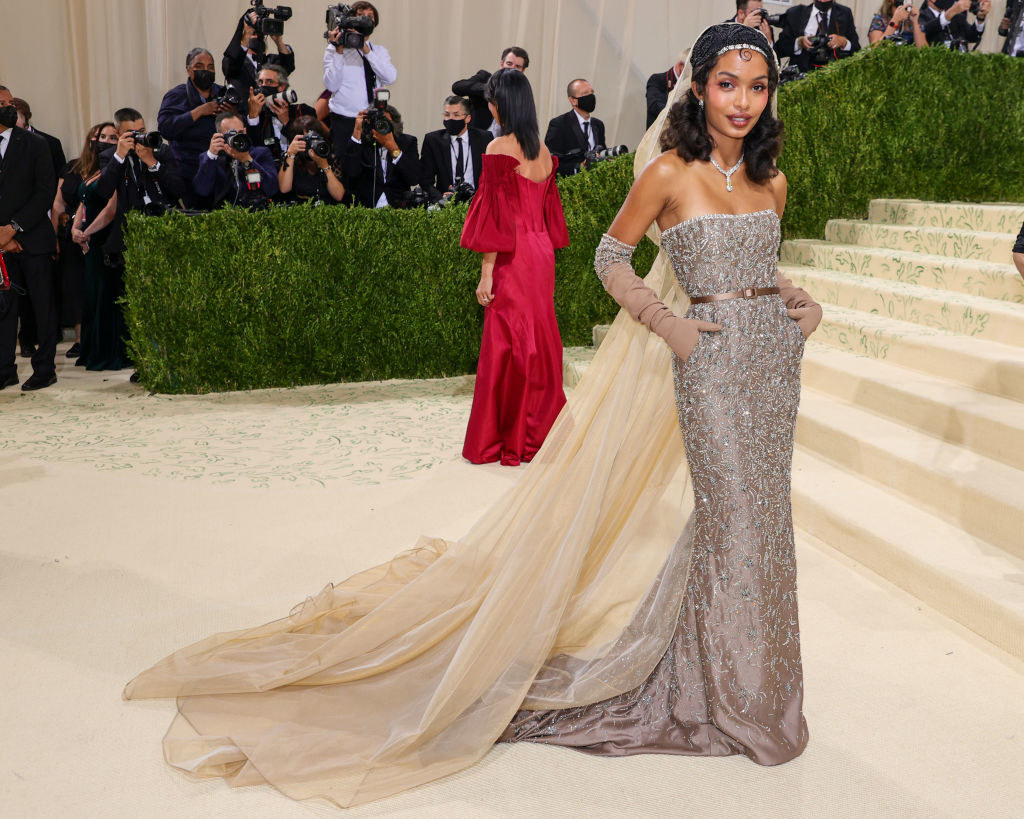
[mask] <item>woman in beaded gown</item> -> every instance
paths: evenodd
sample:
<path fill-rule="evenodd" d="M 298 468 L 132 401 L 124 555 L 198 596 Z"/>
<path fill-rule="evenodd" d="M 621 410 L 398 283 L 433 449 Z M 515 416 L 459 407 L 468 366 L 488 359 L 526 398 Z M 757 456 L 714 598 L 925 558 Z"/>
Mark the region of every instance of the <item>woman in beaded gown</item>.
<path fill-rule="evenodd" d="M 648 752 L 711 755 L 744 754 L 761 765 L 779 764 L 797 756 L 806 745 L 789 481 L 803 342 L 821 318 L 820 307 L 778 275 L 775 262 L 786 181 L 775 169 L 780 128 L 770 104 L 779 76 L 770 46 L 759 32 L 737 23 L 705 30 L 691 51 L 691 73 L 638 150 L 639 178 L 598 251 L 596 269 L 607 290 L 624 308 L 524 476 L 458 542 L 428 539 L 390 561 L 323 589 L 282 619 L 257 627 L 217 634 L 169 655 L 127 684 L 124 697 L 177 697 L 177 714 L 163 742 L 167 762 L 196 776 L 222 777 L 232 785 L 268 783 L 294 799 L 322 797 L 344 807 L 377 799 L 465 768 L 483 757 L 496 741 L 543 741 L 608 755 Z M 646 231 L 663 248 L 644 280 L 629 267 L 632 248 Z"/>

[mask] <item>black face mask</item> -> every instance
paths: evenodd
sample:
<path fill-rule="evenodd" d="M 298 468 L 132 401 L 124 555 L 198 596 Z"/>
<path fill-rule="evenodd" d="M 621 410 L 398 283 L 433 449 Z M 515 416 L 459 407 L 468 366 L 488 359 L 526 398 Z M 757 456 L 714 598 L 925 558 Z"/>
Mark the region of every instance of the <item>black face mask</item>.
<path fill-rule="evenodd" d="M 269 98 L 270 97 L 280 92 L 276 86 L 261 86 L 256 90 L 261 94 Z"/>
<path fill-rule="evenodd" d="M 12 128 L 17 125 L 18 113 L 14 105 L 8 105 L 0 108 L 0 126 L 3 126 L 7 128 Z"/>
<path fill-rule="evenodd" d="M 454 119 L 444 120 L 443 125 L 449 136 L 455 137 L 459 135 L 467 125 L 466 120 Z"/>
<path fill-rule="evenodd" d="M 935 4 L 940 10 L 945 11 L 952 7 L 954 4 L 955 0 L 934 0 Z"/>
<path fill-rule="evenodd" d="M 585 113 L 592 113 L 596 108 L 596 95 L 592 93 L 587 95 L 577 98 L 577 104 L 579 109 Z"/>
<path fill-rule="evenodd" d="M 195 70 L 192 77 L 192 81 L 196 88 L 202 91 L 209 91 L 213 86 L 216 72 L 204 70 Z"/>
<path fill-rule="evenodd" d="M 821 12 L 826 13 L 830 12 L 833 8 L 833 4 L 832 0 L 826 0 L 824 3 L 820 0 L 815 0 L 814 5 L 815 9 Z"/>

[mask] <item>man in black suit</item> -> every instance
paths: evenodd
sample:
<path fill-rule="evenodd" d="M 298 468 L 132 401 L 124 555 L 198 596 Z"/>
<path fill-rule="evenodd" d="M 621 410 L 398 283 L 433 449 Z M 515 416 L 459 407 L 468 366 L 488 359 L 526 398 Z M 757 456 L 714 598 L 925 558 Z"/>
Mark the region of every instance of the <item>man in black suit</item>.
<path fill-rule="evenodd" d="M 400 204 L 412 187 L 420 183 L 422 175 L 417 138 L 404 134 L 401 116 L 397 109 L 389 105 L 385 114 L 393 125 L 393 133 L 383 134 L 373 131 L 374 141 L 372 145 L 363 145 L 362 138 L 365 125 L 365 111 L 357 116 L 352 136 L 345 147 L 342 160 L 347 188 L 355 202 L 364 206 L 378 208 Z"/>
<path fill-rule="evenodd" d="M 59 181 L 61 174 L 67 163 L 66 157 L 60 139 L 38 130 L 31 123 L 32 112 L 28 101 L 14 97 L 12 101 L 20 116 L 19 127 L 43 137 L 47 142 L 55 172 L 55 178 Z"/>
<path fill-rule="evenodd" d="M 775 45 L 776 54 L 781 58 L 791 57 L 790 64 L 798 66 L 801 71 L 808 72 L 829 62 L 850 56 L 861 48 L 851 9 L 832 0 L 817 0 L 812 4 L 794 6 L 787 10 L 783 17 L 783 26 Z M 827 40 L 824 49 L 815 49 L 811 37 L 824 36 Z"/>
<path fill-rule="evenodd" d="M 248 151 L 234 149 L 225 138 L 233 130 L 245 136 L 243 117 L 232 112 L 222 112 L 216 119 L 216 131 L 207 150 L 200 158 L 198 169 L 194 181 L 194 188 L 198 194 L 208 199 L 214 207 L 230 204 L 252 208 L 264 208 L 278 191 L 278 173 L 274 159 L 268 148 L 252 145 Z"/>
<path fill-rule="evenodd" d="M 452 83 L 452 94 L 468 98 L 471 102 L 474 127 L 490 131 L 493 136 L 498 136 L 497 127 L 489 110 L 485 95 L 487 84 L 491 76 L 491 72 L 481 69 L 471 77 Z M 523 72 L 529 67 L 529 56 L 526 50 L 516 45 L 503 49 L 499 63 L 498 69 L 509 68 Z"/>
<path fill-rule="evenodd" d="M 276 65 L 266 65 L 258 71 L 258 88 L 251 90 L 248 106 L 247 131 L 254 145 L 268 148 L 275 160 L 279 160 L 295 135 L 292 126 L 300 116 L 317 116 L 314 108 L 301 103 L 288 103 L 282 99 L 274 100 L 277 95 L 283 94 L 289 90 L 289 78 L 284 69 Z"/>
<path fill-rule="evenodd" d="M 59 327 L 54 291 L 52 255 L 57 249 L 56 237 L 47 213 L 52 204 L 56 185 L 49 147 L 43 138 L 17 127 L 17 110 L 6 100 L 0 100 L 0 252 L 11 282 L 11 289 L 0 292 L 0 390 L 19 383 L 15 358 L 18 318 L 18 291 L 28 292 L 31 300 L 39 339 L 39 347 L 32 356 L 33 373 L 22 386 L 23 392 L 46 388 L 56 382 L 54 361 Z"/>
<path fill-rule="evenodd" d="M 985 28 L 985 21 L 991 7 L 991 0 L 979 0 L 977 13 L 973 25 L 968 19 L 968 12 L 972 4 L 971 0 L 938 0 L 928 0 L 921 7 L 919 23 L 930 45 L 940 44 L 956 50 L 966 51 L 968 44 L 979 43 Z"/>
<path fill-rule="evenodd" d="M 761 0 L 736 0 L 736 15 L 725 22 L 738 22 L 758 29 L 766 38 L 770 44 L 774 44 L 774 33 L 767 20 L 769 12 L 764 7 Z"/>
<path fill-rule="evenodd" d="M 271 36 L 278 50 L 278 54 L 267 54 L 266 37 L 257 37 L 255 28 L 257 17 L 255 11 L 250 10 L 243 14 L 239 21 L 231 41 L 223 53 L 222 68 L 226 81 L 240 88 L 247 93 L 249 88 L 258 88 L 258 71 L 266 65 L 280 65 L 289 76 L 295 69 L 295 57 L 292 47 L 284 42 L 283 36 Z"/>
<path fill-rule="evenodd" d="M 571 108 L 569 112 L 554 118 L 550 121 L 544 140 L 550 152 L 559 159 L 559 175 L 569 175 L 577 172 L 589 151 L 606 147 L 604 123 L 591 115 L 596 107 L 596 97 L 593 87 L 586 79 L 578 78 L 568 83 L 567 94 Z"/>
<path fill-rule="evenodd" d="M 443 113 L 444 128 L 425 135 L 421 155 L 422 177 L 420 184 L 432 201 L 437 201 L 457 184 L 464 182 L 474 187 L 478 187 L 483 155 L 487 145 L 493 138 L 489 132 L 470 126 L 473 119 L 470 101 L 460 96 L 450 96 L 445 101 Z"/>
<path fill-rule="evenodd" d="M 674 66 L 667 71 L 651 75 L 647 80 L 646 89 L 647 115 L 646 128 L 650 128 L 665 107 L 669 95 L 682 75 L 685 67 L 685 60 L 681 55 Z"/>

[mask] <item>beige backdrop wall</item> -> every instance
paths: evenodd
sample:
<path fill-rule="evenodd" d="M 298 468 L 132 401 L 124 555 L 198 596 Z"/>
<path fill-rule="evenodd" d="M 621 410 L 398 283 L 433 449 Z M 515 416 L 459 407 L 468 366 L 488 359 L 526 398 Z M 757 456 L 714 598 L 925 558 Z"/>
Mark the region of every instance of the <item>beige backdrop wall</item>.
<path fill-rule="evenodd" d="M 389 48 L 399 76 L 392 89 L 393 101 L 406 117 L 408 133 L 419 136 L 440 126 L 440 106 L 453 81 L 483 68 L 494 70 L 502 47 L 518 43 L 531 53 L 531 76 L 542 122 L 566 109 L 565 84 L 576 75 L 590 78 L 598 94 L 598 116 L 606 122 L 609 144 L 624 143 L 635 149 L 644 129 L 644 87 L 648 75 L 668 68 L 678 50 L 689 45 L 702 28 L 734 14 L 733 0 L 384 0 L 377 0 L 383 23 L 374 39 Z M 108 118 L 116 107 L 139 107 L 153 128 L 163 92 L 184 79 L 184 55 L 199 44 L 212 51 L 218 61 L 248 0 L 0 0 L 0 19 L 5 20 L 0 58 L 0 82 L 31 102 L 36 126 L 63 139 L 69 158 L 78 154 L 87 125 Z M 325 0 L 291 0 L 295 16 L 286 26 L 286 40 L 294 46 L 298 61 L 292 84 L 309 101 L 321 92 Z M 866 43 L 868 25 L 881 0 L 852 0 L 861 38 Z M 988 52 L 1002 45 L 994 30 L 1006 2 L 997 0 L 982 46 Z M 769 2 L 770 11 L 784 10 L 788 4 Z"/>

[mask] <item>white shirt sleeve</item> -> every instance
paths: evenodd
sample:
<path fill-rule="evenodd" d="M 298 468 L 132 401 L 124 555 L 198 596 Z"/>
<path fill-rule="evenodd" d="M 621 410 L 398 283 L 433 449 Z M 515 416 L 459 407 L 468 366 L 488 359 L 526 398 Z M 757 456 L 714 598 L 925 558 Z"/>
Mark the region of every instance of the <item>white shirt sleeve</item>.
<path fill-rule="evenodd" d="M 369 63 L 375 74 L 380 85 L 391 85 L 397 80 L 397 71 L 393 65 L 388 51 L 385 47 L 371 44 L 370 52 L 364 55 Z"/>
<path fill-rule="evenodd" d="M 328 44 L 325 51 L 324 58 L 324 71 L 323 80 L 325 89 L 334 94 L 342 87 L 342 70 L 344 65 L 341 56 L 333 44 Z"/>

